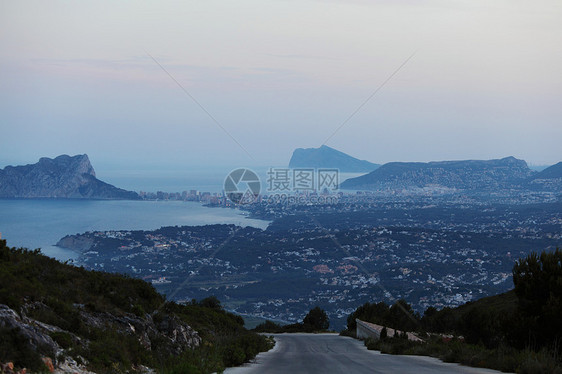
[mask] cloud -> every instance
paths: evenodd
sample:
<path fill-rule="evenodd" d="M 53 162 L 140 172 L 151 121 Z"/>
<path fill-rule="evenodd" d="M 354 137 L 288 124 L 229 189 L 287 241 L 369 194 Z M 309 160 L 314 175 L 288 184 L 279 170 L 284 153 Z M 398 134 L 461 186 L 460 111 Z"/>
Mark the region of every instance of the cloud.
<path fill-rule="evenodd" d="M 305 59 L 320 60 L 335 61 L 342 60 L 339 58 L 335 58 L 331 57 L 314 55 L 294 54 L 277 54 L 269 53 L 264 55 L 285 59 Z"/>
<path fill-rule="evenodd" d="M 69 74 L 78 73 L 82 74 L 96 72 L 100 74 L 106 74 L 107 78 L 130 79 L 139 79 L 139 73 L 143 74 L 145 78 L 154 77 L 155 73 L 161 72 L 161 68 L 148 56 L 134 56 L 126 59 L 114 59 L 76 58 L 68 59 L 46 58 L 35 58 L 30 60 L 33 66 Z M 173 76 L 177 75 L 178 79 L 194 81 L 217 82 L 227 83 L 251 80 L 256 81 L 264 77 L 284 79 L 305 79 L 304 75 L 296 70 L 266 66 L 248 66 L 244 67 L 232 66 L 209 66 L 186 64 L 168 57 L 158 57 L 158 62 L 162 64 Z M 157 79 L 161 78 L 158 74 Z"/>

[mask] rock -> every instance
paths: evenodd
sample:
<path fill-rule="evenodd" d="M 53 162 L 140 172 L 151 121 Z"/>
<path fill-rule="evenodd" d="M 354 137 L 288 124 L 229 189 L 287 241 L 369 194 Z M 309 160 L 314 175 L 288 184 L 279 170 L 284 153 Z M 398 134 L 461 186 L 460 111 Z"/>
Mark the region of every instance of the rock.
<path fill-rule="evenodd" d="M 54 159 L 46 158 L 41 158 L 38 163 L 21 166 L 8 166 L 0 170 L 0 198 L 78 198 L 101 199 L 140 199 L 137 193 L 117 188 L 97 179 L 93 168 L 86 154 L 73 156 L 61 155 Z"/>
<path fill-rule="evenodd" d="M 320 148 L 298 148 L 293 153 L 289 163 L 289 168 L 324 168 L 339 169 L 340 172 L 349 172 L 353 173 L 370 172 L 381 166 L 364 160 L 360 160 L 323 144 Z"/>
<path fill-rule="evenodd" d="M 80 365 L 72 358 L 67 355 L 61 363 L 60 359 L 54 372 L 56 374 L 66 374 L 70 373 L 77 374 L 96 374 L 85 369 L 83 365 Z M 82 357 L 82 361 L 85 362 L 85 361 Z"/>
<path fill-rule="evenodd" d="M 190 349 L 199 346 L 202 340 L 197 333 L 188 325 L 182 321 L 176 316 L 167 315 L 157 326 L 159 332 L 163 333 L 174 345 L 178 354 L 185 349 Z"/>
<path fill-rule="evenodd" d="M 197 332 L 184 322 L 177 317 L 167 315 L 156 325 L 150 315 L 142 318 L 130 313 L 123 316 L 115 316 L 111 314 L 103 312 L 92 312 L 82 308 L 79 315 L 86 325 L 98 328 L 103 328 L 109 324 L 121 333 L 136 336 L 140 343 L 147 349 L 151 349 L 153 341 L 167 340 L 172 351 L 177 354 L 181 353 L 184 349 L 191 349 L 199 346 L 202 340 Z"/>
<path fill-rule="evenodd" d="M 53 373 L 55 370 L 53 363 L 51 359 L 52 358 L 47 357 L 43 357 L 42 360 L 45 365 L 50 373 Z"/>
<path fill-rule="evenodd" d="M 1 364 L 0 362 L 0 369 L 2 369 L 2 372 L 11 372 L 14 368 L 14 364 L 11 362 L 7 362 L 9 363 Z"/>
<path fill-rule="evenodd" d="M 82 305 L 75 304 L 74 307 L 78 309 L 80 318 L 85 325 L 101 329 L 113 328 L 120 333 L 135 336 L 145 348 L 152 349 L 154 341 L 165 342 L 165 349 L 176 355 L 187 349 L 191 349 L 200 345 L 202 340 L 197 332 L 175 315 L 166 315 L 156 324 L 150 315 L 139 317 L 133 314 L 116 315 L 106 312 L 98 312 L 90 311 Z M 78 337 L 74 334 L 57 327 L 27 317 L 25 313 L 43 309 L 51 313 L 53 312 L 48 306 L 40 302 L 34 302 L 22 306 L 22 316 L 6 305 L 0 304 L 0 327 L 11 329 L 18 329 L 19 333 L 26 338 L 30 347 L 44 356 L 43 361 L 49 372 L 60 373 L 75 373 L 90 374 L 83 366 L 78 364 L 75 360 L 65 354 L 64 350 L 48 334 L 55 332 L 64 332 L 70 335 L 74 342 L 87 347 L 88 339 Z M 57 357 L 58 362 L 54 362 L 50 357 Z M 146 368 L 143 372 L 150 373 L 150 369 Z"/>
<path fill-rule="evenodd" d="M 25 320 L 19 317 L 17 313 L 6 305 L 0 304 L 0 327 L 11 329 L 18 329 L 20 334 L 26 338 L 33 349 L 39 352 L 55 353 L 61 349 L 58 345 L 44 330 L 39 327 L 29 323 L 31 320 Z"/>
<path fill-rule="evenodd" d="M 93 239 L 86 236 L 80 235 L 68 235 L 60 239 L 56 244 L 56 246 L 69 249 L 80 252 L 85 252 L 89 250 L 92 246 L 94 242 Z"/>

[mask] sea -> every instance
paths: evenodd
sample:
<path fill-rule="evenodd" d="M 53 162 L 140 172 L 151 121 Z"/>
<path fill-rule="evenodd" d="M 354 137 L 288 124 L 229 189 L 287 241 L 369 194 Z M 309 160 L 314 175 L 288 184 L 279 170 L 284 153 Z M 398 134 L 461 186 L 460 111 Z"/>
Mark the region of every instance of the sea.
<path fill-rule="evenodd" d="M 153 230 L 164 226 L 185 225 L 230 224 L 255 227 L 265 229 L 271 222 L 249 218 L 246 212 L 231 208 L 207 207 L 198 202 L 169 201 L 84 200 L 80 199 L 0 199 L 0 234 L 2 239 L 6 239 L 9 246 L 33 249 L 39 248 L 45 255 L 64 261 L 78 258 L 79 253 L 55 245 L 63 236 L 99 230 Z M 178 192 L 194 190 L 221 194 L 226 176 L 235 168 L 229 167 L 183 170 L 172 169 L 146 170 L 125 170 L 105 169 L 97 171 L 97 177 L 106 182 L 127 190 L 152 192 Z M 268 167 L 259 167 L 253 169 L 259 177 L 265 189 Z M 349 174 L 344 177 L 356 176 Z"/>
<path fill-rule="evenodd" d="M 230 224 L 249 226 L 265 229 L 270 222 L 248 218 L 245 212 L 231 208 L 207 207 L 197 202 L 169 201 L 147 201 L 56 199 L 0 199 L 0 231 L 2 239 L 7 240 L 7 244 L 12 247 L 38 248 L 46 255 L 62 261 L 77 259 L 80 253 L 54 246 L 65 235 L 102 230 L 146 230 L 157 229 L 163 226 L 186 225 Z"/>
<path fill-rule="evenodd" d="M 80 254 L 71 250 L 60 248 L 55 245 L 63 236 L 99 230 L 152 230 L 165 226 L 184 225 L 231 224 L 255 227 L 265 229 L 270 222 L 248 218 L 245 212 L 236 209 L 207 207 L 198 202 L 165 201 L 92 200 L 72 199 L 0 199 L 0 234 L 2 239 L 6 239 L 9 246 L 33 249 L 39 248 L 44 254 L 62 261 L 76 259 Z M 117 187 L 135 191 L 158 192 L 177 192 L 196 190 L 203 192 L 220 193 L 223 188 L 224 179 L 233 168 L 227 167 L 220 168 L 176 169 L 121 170 L 109 168 L 103 168 L 96 173 L 98 178 Z"/>

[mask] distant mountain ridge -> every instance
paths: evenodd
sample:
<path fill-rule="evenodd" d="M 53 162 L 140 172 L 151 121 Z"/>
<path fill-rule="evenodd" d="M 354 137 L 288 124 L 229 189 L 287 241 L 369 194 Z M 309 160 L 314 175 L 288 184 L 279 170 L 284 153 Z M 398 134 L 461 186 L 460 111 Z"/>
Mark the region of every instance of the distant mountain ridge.
<path fill-rule="evenodd" d="M 558 162 L 558 163 L 551 166 L 535 174 L 532 178 L 533 180 L 542 179 L 549 179 L 562 178 L 562 162 Z"/>
<path fill-rule="evenodd" d="M 53 159 L 44 157 L 36 163 L 22 166 L 7 166 L 0 170 L 0 198 L 74 198 L 97 199 L 140 199 L 137 193 L 118 188 L 97 179 L 87 154 L 72 156 L 62 155 Z"/>
<path fill-rule="evenodd" d="M 531 189 L 536 190 L 557 191 L 562 192 L 562 162 L 557 163 L 533 175 L 528 182 L 527 186 Z"/>
<path fill-rule="evenodd" d="M 338 169 L 342 172 L 371 172 L 380 166 L 379 164 L 375 164 L 365 160 L 358 159 L 328 146 L 324 145 L 318 148 L 297 148 L 293 153 L 289 163 L 289 168 L 331 168 Z"/>
<path fill-rule="evenodd" d="M 432 186 L 466 190 L 490 190 L 502 188 L 511 188 L 522 183 L 531 177 L 534 173 L 527 165 L 525 161 L 510 156 L 502 159 L 488 160 L 443 161 L 426 163 L 416 162 L 393 162 L 385 164 L 368 174 L 355 178 L 350 178 L 341 184 L 341 189 L 366 190 L 380 190 L 422 188 Z"/>

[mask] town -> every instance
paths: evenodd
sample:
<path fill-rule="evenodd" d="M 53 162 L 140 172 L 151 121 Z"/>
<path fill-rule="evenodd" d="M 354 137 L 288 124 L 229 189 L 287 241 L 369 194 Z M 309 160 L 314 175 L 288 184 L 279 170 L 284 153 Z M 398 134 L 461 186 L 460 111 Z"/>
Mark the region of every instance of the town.
<path fill-rule="evenodd" d="M 524 204 L 509 204 L 509 195 L 491 197 L 434 194 L 388 196 L 372 194 L 339 194 L 336 204 L 273 204 L 264 199 L 242 208 L 254 216 L 273 220 L 267 230 L 229 225 L 166 227 L 151 231 L 101 231 L 72 236 L 73 241 L 89 243 L 76 264 L 92 269 L 124 273 L 149 281 L 161 292 L 177 300 L 183 301 L 215 295 L 231 310 L 240 314 L 287 322 L 296 322 L 312 307 L 319 305 L 328 312 L 334 328 L 342 328 L 348 315 L 363 302 L 407 300 L 419 314 L 429 307 L 453 307 L 472 300 L 506 291 L 513 287 L 511 271 L 515 261 L 533 251 L 555 249 L 562 241 L 562 204 L 555 195 L 527 192 Z"/>

